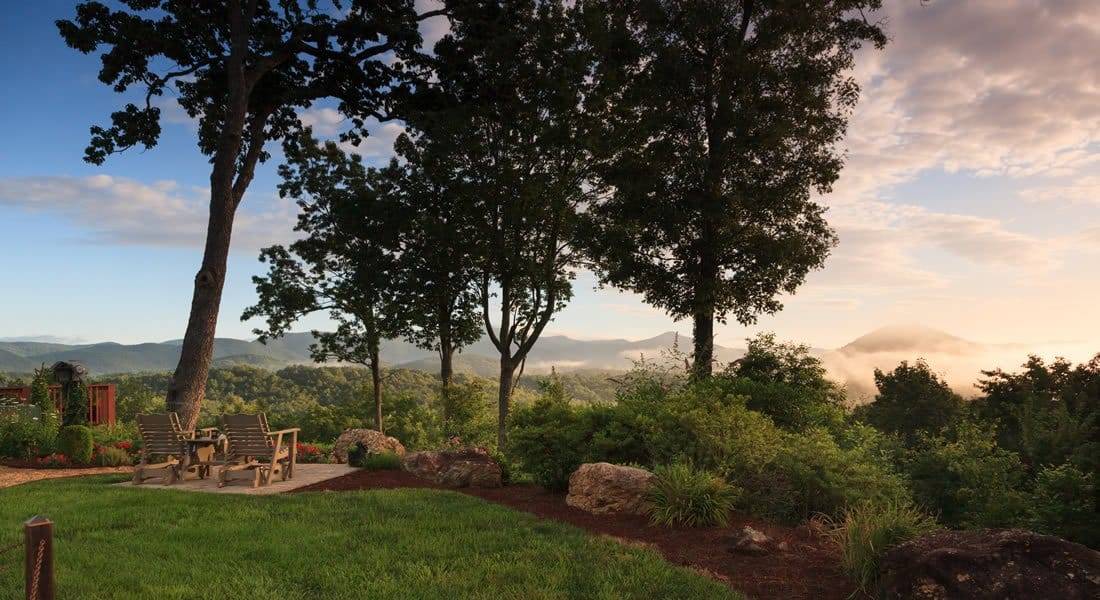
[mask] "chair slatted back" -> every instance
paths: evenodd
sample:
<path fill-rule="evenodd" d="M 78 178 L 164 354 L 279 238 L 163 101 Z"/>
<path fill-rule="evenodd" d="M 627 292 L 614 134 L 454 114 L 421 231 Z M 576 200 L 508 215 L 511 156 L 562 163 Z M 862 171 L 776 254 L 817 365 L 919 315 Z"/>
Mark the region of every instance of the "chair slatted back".
<path fill-rule="evenodd" d="M 274 451 L 274 445 L 268 433 L 266 418 L 263 414 L 255 415 L 245 415 L 225 415 L 221 416 L 222 430 L 228 439 L 229 454 L 238 457 L 248 456 L 263 457 L 270 457 Z"/>
<path fill-rule="evenodd" d="M 177 415 L 173 413 L 168 413 L 145 415 L 137 415 L 137 421 L 143 444 L 143 451 L 149 455 L 167 455 L 180 456 L 183 450 L 183 441 L 187 436 L 181 427 Z"/>

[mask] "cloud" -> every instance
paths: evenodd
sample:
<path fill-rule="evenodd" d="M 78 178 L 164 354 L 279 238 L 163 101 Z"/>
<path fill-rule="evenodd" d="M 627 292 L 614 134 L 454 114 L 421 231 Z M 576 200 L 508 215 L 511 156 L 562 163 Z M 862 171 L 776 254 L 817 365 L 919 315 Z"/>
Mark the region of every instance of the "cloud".
<path fill-rule="evenodd" d="M 160 181 L 150 184 L 108 175 L 97 175 L 83 178 L 58 176 L 0 178 L 0 206 L 35 212 L 50 212 L 87 232 L 87 241 L 94 243 L 174 247 L 201 247 L 204 241 L 208 216 L 209 191 L 200 187 L 181 188 L 175 181 Z M 296 206 L 290 201 L 274 198 L 267 201 L 252 196 L 245 198 L 234 222 L 234 249 L 253 252 L 260 247 L 293 239 L 293 226 L 296 221 Z"/>
<path fill-rule="evenodd" d="M 339 111 L 330 107 L 311 107 L 300 112 L 298 116 L 304 126 L 312 127 L 314 135 L 319 137 L 330 138 L 336 135 L 345 121 L 344 115 Z"/>

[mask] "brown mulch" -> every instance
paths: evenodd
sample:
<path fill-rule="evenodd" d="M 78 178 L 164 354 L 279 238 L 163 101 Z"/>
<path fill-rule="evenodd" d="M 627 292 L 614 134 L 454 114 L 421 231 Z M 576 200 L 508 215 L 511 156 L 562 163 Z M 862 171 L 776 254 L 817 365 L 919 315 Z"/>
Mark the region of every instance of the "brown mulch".
<path fill-rule="evenodd" d="M 128 466 L 118 467 L 88 467 L 66 468 L 50 468 L 46 469 L 38 468 L 12 467 L 10 461 L 7 466 L 0 465 L 0 489 L 26 483 L 46 479 L 63 478 L 77 476 L 103 474 L 126 473 L 132 472 L 133 468 Z"/>
<path fill-rule="evenodd" d="M 566 505 L 564 494 L 548 492 L 535 485 L 512 485 L 496 489 L 463 488 L 456 491 L 537 515 L 542 518 L 564 522 L 621 542 L 654 548 L 670 561 L 721 581 L 752 598 L 843 600 L 852 596 L 855 586 L 840 570 L 838 554 L 808 527 L 789 528 L 735 514 L 727 527 L 695 528 L 670 528 L 650 526 L 646 517 L 631 515 L 593 515 Z M 368 489 L 418 488 L 444 489 L 435 483 L 401 471 L 361 471 L 294 490 L 290 493 L 310 491 L 344 491 Z M 777 542 L 786 542 L 790 550 L 763 556 L 749 556 L 727 551 L 728 539 L 746 525 L 762 531 Z"/>

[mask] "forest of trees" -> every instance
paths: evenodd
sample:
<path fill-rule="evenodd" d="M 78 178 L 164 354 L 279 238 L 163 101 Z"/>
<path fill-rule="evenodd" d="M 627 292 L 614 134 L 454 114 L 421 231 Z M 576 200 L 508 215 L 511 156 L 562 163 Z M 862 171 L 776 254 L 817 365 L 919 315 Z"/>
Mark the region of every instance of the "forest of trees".
<path fill-rule="evenodd" d="M 85 160 L 97 164 L 133 146 L 155 147 L 160 134 L 160 110 L 151 100 L 171 91 L 198 125 L 198 148 L 211 158 L 211 207 L 206 242 L 178 367 L 164 390 L 168 404 L 189 427 L 198 420 L 203 402 L 235 214 L 260 163 L 270 158 L 265 142 L 282 142 L 281 195 L 299 202 L 298 242 L 262 250 L 268 273 L 255 279 L 259 300 L 242 315 L 265 319 L 260 338 L 279 336 L 307 313 L 326 313 L 336 326 L 318 334 L 314 355 L 370 366 L 373 426 L 384 429 L 385 386 L 378 340 L 400 336 L 439 353 L 443 392 L 452 384 L 451 356 L 484 332 L 498 351 L 497 436 L 503 446 L 512 398 L 531 348 L 572 295 L 572 279 L 578 267 L 593 269 L 603 283 L 638 292 L 651 304 L 694 324 L 693 374 L 703 379 L 712 373 L 714 325 L 731 317 L 744 324 L 781 309 L 780 295 L 795 292 L 810 271 L 820 268 L 836 240 L 816 195 L 829 192 L 844 163 L 841 142 L 860 90 L 850 74 L 860 47 L 884 47 L 887 35 L 873 17 L 880 0 L 831 0 L 819 2 L 620 2 L 548 0 L 444 0 L 441 9 L 418 13 L 412 0 L 354 3 L 346 10 L 324 10 L 315 3 L 238 0 L 210 4 L 127 2 L 118 11 L 94 1 L 79 5 L 75 20 L 57 22 L 66 43 L 85 54 L 104 48 L 100 79 L 120 91 L 144 91 L 145 105 L 129 104 L 112 115 L 110 127 L 94 127 Z M 303 121 L 302 110 L 333 105 L 348 119 L 338 141 L 357 145 L 375 122 L 398 120 L 405 126 L 390 164 L 370 167 L 333 140 L 318 140 Z M 428 19 L 445 19 L 448 32 L 429 48 L 418 27 Z"/>

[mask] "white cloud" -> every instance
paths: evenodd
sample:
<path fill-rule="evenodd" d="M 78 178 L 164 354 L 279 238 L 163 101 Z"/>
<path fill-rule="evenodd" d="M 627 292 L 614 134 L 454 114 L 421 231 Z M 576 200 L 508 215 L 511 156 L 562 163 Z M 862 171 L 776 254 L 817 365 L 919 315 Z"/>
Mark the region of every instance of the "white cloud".
<path fill-rule="evenodd" d="M 0 178 L 0 207 L 52 213 L 87 232 L 87 241 L 98 243 L 188 247 L 201 247 L 205 238 L 210 191 L 202 188 L 181 189 L 175 181 L 158 181 L 150 185 L 124 178 L 104 174 L 81 178 L 60 176 Z M 246 197 L 234 221 L 234 250 L 253 252 L 260 247 L 293 239 L 293 226 L 296 220 L 296 206 L 290 201 L 274 198 L 265 203 L 254 197 Z"/>

